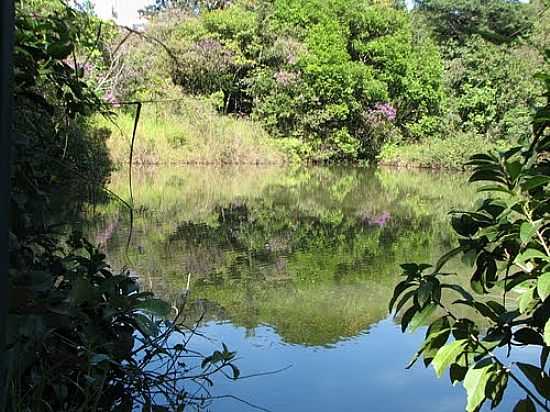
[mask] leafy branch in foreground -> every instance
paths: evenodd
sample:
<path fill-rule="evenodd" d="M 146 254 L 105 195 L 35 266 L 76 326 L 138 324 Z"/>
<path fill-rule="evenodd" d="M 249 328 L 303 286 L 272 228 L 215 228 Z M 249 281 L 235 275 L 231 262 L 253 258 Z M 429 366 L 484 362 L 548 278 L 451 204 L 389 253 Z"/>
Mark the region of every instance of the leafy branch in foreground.
<path fill-rule="evenodd" d="M 7 410 L 11 412 L 74 411 L 177 411 L 206 408 L 213 398 L 208 390 L 216 373 L 236 380 L 240 373 L 233 363 L 235 355 L 225 347 L 208 358 L 190 349 L 189 344 L 199 324 L 186 329 L 179 317 L 173 318 L 171 305 L 148 292 L 141 290 L 137 279 L 130 276 L 128 271 L 114 272 L 107 263 L 106 256 L 74 230 L 72 236 L 63 230 L 71 221 L 65 214 L 77 207 L 83 187 L 106 191 L 105 186 L 111 166 L 104 144 L 105 136 L 98 136 L 88 126 L 89 115 L 101 111 L 105 106 L 84 70 L 87 65 L 101 60 L 101 23 L 60 0 L 16 1 L 13 93 L 15 109 L 12 173 L 11 177 L 8 292 L 10 297 L 7 320 Z M 94 33 L 94 44 L 88 42 L 89 33 Z"/>
<path fill-rule="evenodd" d="M 193 407 L 200 409 L 207 406 L 212 398 L 208 390 L 215 374 L 222 374 L 231 379 L 237 379 L 241 373 L 234 363 L 235 354 L 225 346 L 208 357 L 189 348 L 190 339 L 195 335 L 200 320 L 190 327 L 185 326 L 182 307 L 174 319 L 171 305 L 156 297 L 152 293 L 141 291 L 137 280 L 125 272 L 113 273 L 105 261 L 105 255 L 79 236 L 72 236 L 63 247 L 63 242 L 49 234 L 32 242 L 18 240 L 12 254 L 20 260 L 20 270 L 11 277 L 8 348 L 9 364 L 9 410 L 16 411 L 67 410 L 102 410 L 131 411 L 140 406 L 146 410 L 181 410 Z"/>
<path fill-rule="evenodd" d="M 425 340 L 408 367 L 422 356 L 425 366 L 432 365 L 439 378 L 448 368 L 451 383 L 461 382 L 467 392 L 467 411 L 478 411 L 485 402 L 489 402 L 492 409 L 499 405 L 510 379 L 514 381 L 527 396 L 516 404 L 514 411 L 550 411 L 550 379 L 548 361 L 550 352 L 550 136 L 547 131 L 550 125 L 550 102 L 534 116 L 532 140 L 497 154 L 480 154 L 473 156 L 468 164 L 474 168 L 469 182 L 486 182 L 479 190 L 489 195 L 475 211 L 452 211 L 451 225 L 459 237 L 459 246 L 442 256 L 435 265 L 408 263 L 402 265 L 404 279 L 396 287 L 388 308 L 399 316 L 403 332 L 428 325 Z M 452 257 L 459 256 L 473 267 L 469 289 L 449 280 L 443 268 Z M 515 362 L 510 360 L 512 349 L 528 347 L 537 349 L 540 353 L 538 364 Z M 466 306 L 477 313 L 475 317 L 459 317 L 456 308 Z M 550 98 L 550 74 L 540 76 Z"/>

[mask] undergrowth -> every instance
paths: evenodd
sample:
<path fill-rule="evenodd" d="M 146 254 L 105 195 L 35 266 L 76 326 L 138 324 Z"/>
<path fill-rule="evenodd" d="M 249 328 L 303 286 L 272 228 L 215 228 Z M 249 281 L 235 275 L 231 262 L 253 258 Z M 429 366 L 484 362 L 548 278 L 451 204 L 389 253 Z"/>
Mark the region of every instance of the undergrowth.
<path fill-rule="evenodd" d="M 474 134 L 460 134 L 445 138 L 439 137 L 431 137 L 420 142 L 416 143 L 405 143 L 401 144 L 391 143 L 386 144 L 382 149 L 378 159 L 380 164 L 402 167 L 411 167 L 441 169 L 455 169 L 459 170 L 464 168 L 464 164 L 470 157 L 476 153 L 492 149 L 504 149 L 507 144 L 505 141 L 496 141 L 488 139 L 486 137 Z"/>
<path fill-rule="evenodd" d="M 259 124 L 251 120 L 234 116 L 224 116 L 216 112 L 208 100 L 190 97 L 175 102 L 146 104 L 141 112 L 134 147 L 133 164 L 281 164 L 296 160 L 291 151 L 293 146 L 288 144 L 287 139 L 276 140 L 270 137 Z M 128 163 L 131 144 L 132 131 L 134 123 L 134 112 L 129 108 L 119 108 L 116 117 L 111 121 L 99 116 L 94 120 L 96 124 L 110 128 L 113 133 L 107 143 L 112 160 L 118 165 Z"/>

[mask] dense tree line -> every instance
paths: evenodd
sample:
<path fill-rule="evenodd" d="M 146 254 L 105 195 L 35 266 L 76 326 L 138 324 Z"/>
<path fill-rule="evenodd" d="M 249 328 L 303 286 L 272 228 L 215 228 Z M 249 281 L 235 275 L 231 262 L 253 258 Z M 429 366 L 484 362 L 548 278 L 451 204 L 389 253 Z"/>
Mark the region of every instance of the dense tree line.
<path fill-rule="evenodd" d="M 410 12 L 400 3 L 364 1 L 277 0 L 243 1 L 205 6 L 201 3 L 177 2 L 158 4 L 150 16 L 145 32 L 160 39 L 174 53 L 168 57 L 157 47 L 142 41 L 127 44 L 125 76 L 114 91 L 120 98 L 167 93 L 175 85 L 184 93 L 209 97 L 221 112 L 249 116 L 261 120 L 272 136 L 294 143 L 301 156 L 310 160 L 374 160 L 383 145 L 422 142 L 435 138 L 460 140 L 467 136 L 480 144 L 500 142 L 506 145 L 528 134 L 529 116 L 543 93 L 533 77 L 542 63 L 542 52 L 547 44 L 548 19 L 543 4 L 501 0 L 452 2 L 441 0 L 419 1 Z"/>

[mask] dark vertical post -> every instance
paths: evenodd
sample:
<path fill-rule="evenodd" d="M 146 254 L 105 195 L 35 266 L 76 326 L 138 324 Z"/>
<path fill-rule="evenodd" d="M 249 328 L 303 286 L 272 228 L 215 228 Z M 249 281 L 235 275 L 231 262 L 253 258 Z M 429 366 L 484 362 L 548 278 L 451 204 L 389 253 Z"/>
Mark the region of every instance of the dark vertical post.
<path fill-rule="evenodd" d="M 14 0 L 0 0 L 0 61 L 4 62 L 0 66 L 0 200 L 1 204 L 0 209 L 0 412 L 5 410 L 7 390 L 7 368 L 5 352 L 6 346 L 6 323 L 8 307 L 8 264 L 9 260 L 8 251 L 9 212 L 10 198 L 10 175 L 12 120 L 13 97 L 12 92 L 13 66 L 12 68 L 14 28 Z"/>

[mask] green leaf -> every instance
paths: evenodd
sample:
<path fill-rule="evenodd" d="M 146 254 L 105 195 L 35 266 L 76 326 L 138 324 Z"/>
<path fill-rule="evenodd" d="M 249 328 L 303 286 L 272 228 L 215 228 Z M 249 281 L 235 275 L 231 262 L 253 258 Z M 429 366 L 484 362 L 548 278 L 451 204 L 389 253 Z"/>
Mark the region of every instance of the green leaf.
<path fill-rule="evenodd" d="M 530 248 L 526 250 L 522 253 L 516 257 L 515 262 L 520 264 L 532 259 L 539 258 L 548 261 L 550 261 L 550 257 L 545 254 L 539 250 Z"/>
<path fill-rule="evenodd" d="M 453 364 L 450 366 L 449 373 L 451 382 L 453 386 L 458 382 L 462 382 L 463 381 L 468 370 L 467 366 L 462 366 L 457 364 Z"/>
<path fill-rule="evenodd" d="M 526 178 L 522 186 L 524 190 L 529 190 L 545 185 L 550 182 L 550 176 L 532 176 L 534 177 Z"/>
<path fill-rule="evenodd" d="M 523 222 L 520 227 L 520 240 L 524 243 L 528 243 L 537 231 L 537 226 L 534 225 L 529 222 Z"/>
<path fill-rule="evenodd" d="M 401 320 L 401 326 L 402 332 L 405 332 L 409 323 L 417 311 L 417 307 L 413 304 L 404 314 Z"/>
<path fill-rule="evenodd" d="M 521 294 L 518 299 L 518 307 L 521 314 L 525 314 L 533 309 L 535 304 L 536 304 L 536 300 L 534 294 L 534 289 L 528 289 Z"/>
<path fill-rule="evenodd" d="M 458 356 L 464 352 L 465 347 L 467 343 L 467 339 L 459 339 L 461 340 L 456 340 L 451 343 L 440 348 L 436 354 L 432 362 L 435 371 L 437 376 L 440 377 L 446 368 L 455 363 Z"/>
<path fill-rule="evenodd" d="M 532 400 L 528 397 L 524 399 L 519 401 L 518 401 L 513 410 L 513 412 L 536 412 L 536 409 L 534 404 Z"/>
<path fill-rule="evenodd" d="M 516 180 L 517 178 L 520 174 L 523 166 L 522 162 L 518 160 L 516 160 L 512 161 L 506 162 L 506 167 L 507 171 L 512 179 L 512 180 Z"/>
<path fill-rule="evenodd" d="M 537 284 L 537 291 L 542 301 L 546 300 L 546 299 L 550 294 L 550 272 L 546 272 L 541 275 L 538 279 Z"/>
<path fill-rule="evenodd" d="M 399 282 L 394 289 L 393 295 L 389 303 L 389 312 L 391 313 L 393 309 L 394 305 L 396 301 L 403 292 L 409 288 L 414 285 L 414 284 L 408 281 L 408 280 L 404 280 L 400 282 Z"/>
<path fill-rule="evenodd" d="M 477 411 L 486 398 L 485 389 L 490 378 L 491 372 L 494 367 L 493 363 L 488 363 L 482 366 L 479 364 L 469 369 L 464 379 L 463 385 L 467 392 L 467 404 L 466 408 L 467 412 Z"/>
<path fill-rule="evenodd" d="M 424 305 L 430 301 L 434 284 L 433 283 L 429 281 L 424 281 L 418 289 L 416 297 L 417 297 L 418 303 L 420 307 L 424 307 Z"/>
<path fill-rule="evenodd" d="M 478 294 L 482 295 L 485 291 L 482 273 L 483 275 L 483 270 L 479 268 L 477 268 L 474 272 L 470 280 L 470 285 L 473 291 Z"/>
<path fill-rule="evenodd" d="M 493 185 L 485 185 L 477 189 L 478 192 L 500 192 L 508 194 L 512 194 L 513 192 L 506 188 L 501 186 Z"/>
<path fill-rule="evenodd" d="M 433 304 L 429 304 L 420 311 L 416 313 L 412 318 L 407 328 L 413 333 L 418 327 L 426 325 L 433 313 L 437 309 L 437 305 Z"/>
<path fill-rule="evenodd" d="M 533 329 L 528 327 L 524 327 L 514 332 L 513 336 L 516 341 L 523 344 L 532 345 L 538 345 L 543 346 L 543 340 L 540 334 Z"/>
<path fill-rule="evenodd" d="M 466 300 L 473 300 L 473 296 L 468 292 L 461 286 L 456 284 L 442 284 L 441 288 L 445 288 L 453 290 L 458 293 L 462 295 L 462 297 Z"/>
<path fill-rule="evenodd" d="M 422 353 L 424 353 L 424 362 L 427 367 L 437 352 L 447 341 L 451 331 L 449 321 L 447 316 L 443 316 L 433 322 L 428 328 L 426 332 L 425 340 L 421 348 L 407 366 L 407 369 L 413 365 Z"/>
<path fill-rule="evenodd" d="M 419 270 L 419 266 L 415 263 L 404 263 L 406 264 L 401 264 L 400 267 L 404 270 L 406 274 L 412 273 L 413 274 L 417 273 Z"/>
<path fill-rule="evenodd" d="M 491 374 L 491 378 L 488 383 L 486 390 L 486 395 L 491 401 L 491 409 L 495 408 L 499 405 L 502 400 L 503 395 L 506 389 L 508 382 L 508 374 L 507 370 L 499 367 L 495 372 Z"/>
<path fill-rule="evenodd" d="M 541 395 L 546 399 L 550 399 L 550 377 L 541 369 L 533 365 L 518 362 L 517 365 L 520 369 L 533 385 L 539 393 Z"/>
<path fill-rule="evenodd" d="M 399 301 L 395 306 L 395 313 L 397 314 L 407 301 L 409 301 L 416 293 L 416 291 L 414 290 L 410 290 L 403 295 Z"/>
<path fill-rule="evenodd" d="M 547 346 L 550 346 L 550 320 L 548 320 L 545 325 L 544 330 L 544 341 Z"/>

